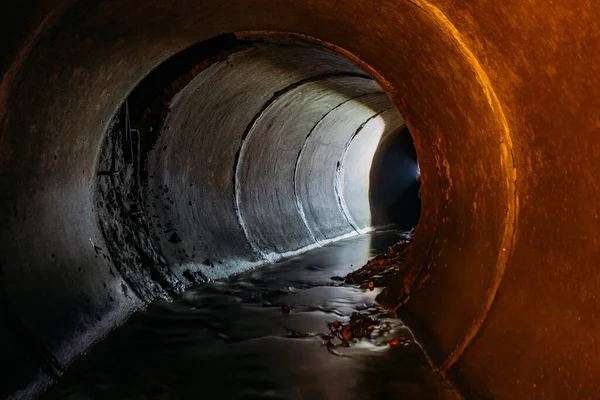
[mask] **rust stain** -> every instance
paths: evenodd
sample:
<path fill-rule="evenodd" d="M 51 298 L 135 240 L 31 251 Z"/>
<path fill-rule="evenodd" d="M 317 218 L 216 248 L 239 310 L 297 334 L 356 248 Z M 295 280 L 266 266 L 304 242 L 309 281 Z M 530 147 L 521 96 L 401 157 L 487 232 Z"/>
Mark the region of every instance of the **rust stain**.
<path fill-rule="evenodd" d="M 502 129 L 501 159 L 506 171 L 506 184 L 508 189 L 507 210 L 505 216 L 505 228 L 501 244 L 501 248 L 486 299 L 463 339 L 454 349 L 442 364 L 440 369 L 443 373 L 453 366 L 471 343 L 483 325 L 490 311 L 503 278 L 512 253 L 516 230 L 516 223 L 518 211 L 518 197 L 515 183 L 517 179 L 512 141 L 509 126 L 501 105 L 488 76 L 479 61 L 468 46 L 457 29 L 441 10 L 425 0 L 407 0 L 427 14 L 442 31 L 452 38 L 459 50 L 475 73 L 476 78 L 482 89 L 488 103 Z"/>

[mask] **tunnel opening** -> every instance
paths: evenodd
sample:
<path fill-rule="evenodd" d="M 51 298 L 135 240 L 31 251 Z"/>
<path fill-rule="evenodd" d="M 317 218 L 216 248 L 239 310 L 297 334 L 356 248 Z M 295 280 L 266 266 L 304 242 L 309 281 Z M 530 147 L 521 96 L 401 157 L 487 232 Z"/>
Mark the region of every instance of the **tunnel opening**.
<path fill-rule="evenodd" d="M 403 125 L 386 138 L 379 146 L 375 154 L 370 172 L 370 194 L 372 201 L 372 206 L 371 210 L 373 225 L 378 226 L 392 223 L 400 229 L 409 230 L 417 226 L 420 214 L 421 205 L 420 198 L 420 170 L 412 137 L 407 126 Z M 396 190 L 389 190 L 389 188 L 396 188 Z"/>
<path fill-rule="evenodd" d="M 225 277 L 384 225 L 408 229 L 417 225 L 420 208 L 414 143 L 399 111 L 376 82 L 352 63 L 330 52 L 302 45 L 242 40 L 230 33 L 196 44 L 167 59 L 146 76 L 126 98 L 110 124 L 97 161 L 96 202 L 100 226 L 115 265 L 136 296 L 146 301 L 170 297 L 190 285 Z"/>
<path fill-rule="evenodd" d="M 141 80 L 119 107 L 108 126 L 98 155 L 94 197 L 99 225 L 112 262 L 125 283 L 121 287 L 126 294 L 161 308 L 154 300 L 175 300 L 174 307 L 206 307 L 193 298 L 204 294 L 183 292 L 189 287 L 219 280 L 235 287 L 237 276 L 256 267 L 290 258 L 283 271 L 295 265 L 292 256 L 322 248 L 325 255 L 350 246 L 340 257 L 356 264 L 389 250 L 389 245 L 407 238 L 398 233 L 416 227 L 420 213 L 418 166 L 414 143 L 400 112 L 378 83 L 351 62 L 323 49 L 295 44 L 240 40 L 234 35 L 223 35 L 187 48 L 166 60 Z M 129 352 L 118 347 L 131 341 L 129 329 L 145 317 L 135 318 L 111 336 L 90 361 L 84 360 L 58 389 L 49 393 L 50 398 L 78 379 L 85 379 L 86 369 L 115 370 L 105 366 L 101 353 L 129 354 L 127 364 L 143 360 L 152 348 Z M 421 350 L 406 327 L 402 344 L 416 346 L 408 359 L 421 358 Z M 305 279 L 321 269 L 317 261 L 299 272 Z M 331 249 L 325 245 L 355 236 L 358 242 Z M 431 376 L 407 360 L 403 368 L 420 370 L 407 376 Z M 214 391 L 223 390 L 217 375 L 222 363 L 215 361 Z M 365 233 L 382 227 L 388 229 L 373 239 Z M 282 285 L 296 273 L 288 272 L 280 278 Z M 361 265 L 346 265 L 348 271 Z M 263 329 L 273 329 L 267 320 Z M 205 310 L 217 319 L 216 311 Z M 382 336 L 379 345 L 387 345 Z M 389 389 L 371 388 L 375 392 Z"/>
<path fill-rule="evenodd" d="M 255 224 L 264 213 L 252 205 L 262 203 L 240 185 L 231 196 L 220 196 L 219 185 L 210 186 L 209 195 L 232 205 L 234 218 L 223 218 L 224 208 L 211 215 L 181 211 L 186 207 L 208 210 L 201 195 L 186 196 L 175 176 L 165 177 L 164 170 L 194 171 L 194 162 L 178 159 L 174 146 L 193 149 L 202 162 L 225 166 L 215 161 L 224 149 L 210 145 L 212 152 L 197 149 L 188 141 L 150 144 L 145 151 L 139 115 L 152 108 L 130 97 L 116 119 L 109 123 L 125 97 L 147 73 L 185 47 L 224 32 L 250 32 L 236 37 L 246 40 L 255 33 L 299 38 L 354 61 L 380 84 L 400 108 L 413 135 L 423 169 L 423 208 L 408 264 L 415 272 L 392 283 L 381 298 L 382 303 L 407 315 L 403 320 L 429 334 L 424 344 L 436 365 L 472 385 L 475 392 L 507 395 L 506 381 L 520 382 L 515 393 L 526 398 L 536 377 L 531 366 L 552 359 L 550 346 L 539 346 L 536 319 L 522 318 L 522 303 L 543 302 L 539 309 L 567 309 L 562 296 L 540 298 L 527 278 L 541 270 L 528 246 L 539 239 L 533 227 L 549 223 L 536 204 L 557 204 L 542 193 L 557 193 L 544 180 L 544 170 L 533 168 L 526 155 L 545 144 L 535 133 L 552 129 L 530 100 L 540 76 L 534 54 L 553 64 L 555 54 L 580 48 L 568 46 L 545 52 L 528 47 L 520 35 L 529 24 L 517 24 L 519 30 L 500 29 L 510 18 L 498 8 L 486 18 L 487 6 L 462 10 L 433 2 L 350 2 L 340 5 L 333 2 L 175 2 L 164 8 L 159 1 L 148 7 L 121 0 L 101 4 L 94 2 L 67 2 L 45 20 L 16 53 L 5 53 L 11 67 L 0 83 L 0 111 L 3 223 L 1 232 L 3 297 L 0 307 L 9 322 L 2 330 L 8 363 L 27 372 L 31 392 L 55 379 L 74 358 L 151 299 L 168 298 L 194 280 L 215 279 L 284 255 L 305 235 L 281 235 L 282 227 L 270 232 Z M 339 225 L 330 231 L 313 220 L 326 208 L 300 204 L 314 243 L 323 243 L 332 231 L 355 224 L 351 232 L 361 229 L 351 212 L 356 205 L 337 197 Z M 230 168 L 209 168 L 214 174 L 244 181 L 259 182 L 260 174 L 246 176 L 249 157 L 256 160 L 257 129 L 249 130 L 244 151 L 236 144 Z M 190 232 L 178 228 L 203 220 L 207 225 L 196 235 L 211 239 L 204 249 L 194 249 Z M 120 168 L 113 169 L 104 139 L 120 143 Z M 567 378 L 590 389 L 589 381 L 578 380 L 582 367 L 571 363 Z M 538 284 L 563 288 L 556 274 L 545 272 Z M 548 364 L 546 379 L 561 382 L 554 367 L 562 365 L 554 357 Z M 543 93 L 568 74 L 555 73 L 550 81 L 537 87 Z M 302 198 L 315 192 L 308 185 L 288 187 Z M 185 114 L 183 108 L 170 108 L 162 132 L 170 132 L 173 111 Z M 511 17 L 528 18 L 529 8 L 510 8 Z M 333 180 L 349 176 L 343 168 L 332 168 Z M 531 353 L 530 361 L 515 366 L 512 359 Z M 299 164 L 297 182 L 312 174 Z M 280 247 L 269 246 L 271 235 L 283 238 Z M 581 344 L 576 341 L 568 348 L 582 357 Z M 293 227 L 300 212 L 284 220 Z M 271 98 L 256 97 L 260 109 Z M 217 131 L 224 142 L 240 142 Z M 198 115 L 209 108 L 195 101 Z M 350 186 L 332 185 L 339 195 Z M 237 245 L 230 251 L 218 245 L 227 242 Z M 555 260 L 548 256 L 544 262 L 552 266 Z M 491 371 L 502 364 L 502 374 Z M 31 362 L 20 354 L 32 353 Z M 258 117 L 257 125 L 270 123 Z"/>

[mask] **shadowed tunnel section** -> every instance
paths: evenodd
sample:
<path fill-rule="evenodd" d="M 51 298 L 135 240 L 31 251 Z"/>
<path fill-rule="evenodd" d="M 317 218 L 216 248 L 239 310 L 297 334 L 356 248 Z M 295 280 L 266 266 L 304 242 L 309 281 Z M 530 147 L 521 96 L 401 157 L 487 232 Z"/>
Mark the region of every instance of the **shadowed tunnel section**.
<path fill-rule="evenodd" d="M 423 344 L 432 361 L 468 395 L 495 398 L 600 398 L 596 377 L 600 367 L 598 277 L 599 136 L 597 74 L 600 11 L 596 2 L 579 2 L 576 14 L 570 4 L 508 1 L 461 2 L 452 0 L 310 1 L 257 0 L 187 1 L 181 0 L 115 1 L 27 0 L 11 3 L 0 16 L 4 31 L 0 59 L 0 333 L 3 360 L 12 372 L 3 381 L 1 396 L 28 397 L 46 387 L 78 355 L 149 300 L 167 298 L 197 280 L 220 277 L 394 218 L 394 210 L 405 200 L 380 192 L 375 178 L 370 190 L 365 184 L 396 155 L 404 123 L 414 139 L 421 175 L 421 211 L 415 237 L 403 270 L 378 299 L 399 312 Z M 210 44 L 197 51 L 198 60 L 190 63 L 184 50 L 199 43 Z M 401 177 L 389 176 L 378 183 L 400 185 Z M 180 67 L 162 70 L 177 53 Z M 369 189 L 375 205 L 366 204 Z"/>
<path fill-rule="evenodd" d="M 407 127 L 405 125 L 388 136 L 379 146 L 372 161 L 369 178 L 372 183 L 369 188 L 372 207 L 371 213 L 373 225 L 378 226 L 392 221 L 400 227 L 409 229 L 417 225 L 420 208 L 420 172 L 414 147 L 413 140 Z M 349 193 L 347 198 L 352 198 L 353 194 Z M 412 212 L 405 212 L 408 210 L 415 210 Z"/>

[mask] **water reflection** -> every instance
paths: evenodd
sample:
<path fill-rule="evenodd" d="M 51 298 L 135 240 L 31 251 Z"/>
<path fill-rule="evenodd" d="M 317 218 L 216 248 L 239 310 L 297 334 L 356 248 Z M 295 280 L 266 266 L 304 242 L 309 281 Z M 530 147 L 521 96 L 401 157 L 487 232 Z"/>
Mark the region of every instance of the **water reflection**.
<path fill-rule="evenodd" d="M 363 341 L 340 351 L 341 356 L 332 355 L 327 351 L 319 334 L 328 332 L 327 323 L 337 319 L 345 322 L 353 311 L 372 308 L 377 291 L 366 291 L 343 285 L 332 277 L 345 275 L 401 238 L 402 233 L 397 231 L 379 231 L 338 242 L 283 262 L 243 274 L 227 281 L 201 285 L 187 292 L 173 303 L 158 302 L 136 315 L 71 367 L 59 384 L 46 395 L 48 399 L 334 399 L 451 399 L 455 398 L 429 366 L 421 350 L 409 331 L 400 321 L 388 318 L 383 310 L 376 310 L 379 318 L 393 325 L 391 335 L 375 343 Z M 392 348 L 384 344 L 391 337 L 399 338 L 401 344 Z M 283 314 L 280 307 L 287 303 L 294 308 L 290 314 Z"/>

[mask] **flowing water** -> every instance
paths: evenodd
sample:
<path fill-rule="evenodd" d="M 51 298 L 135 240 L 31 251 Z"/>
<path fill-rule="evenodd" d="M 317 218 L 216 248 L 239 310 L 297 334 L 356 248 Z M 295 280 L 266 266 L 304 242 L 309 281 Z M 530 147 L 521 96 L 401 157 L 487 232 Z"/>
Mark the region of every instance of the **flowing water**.
<path fill-rule="evenodd" d="M 402 231 L 387 230 L 374 232 L 333 243 L 293 258 L 248 272 L 225 281 L 202 284 L 189 290 L 172 302 L 155 302 L 145 310 L 136 314 L 71 366 L 57 385 L 46 394 L 47 399 L 311 399 L 456 399 L 456 395 L 431 368 L 424 354 L 407 327 L 373 303 L 379 290 L 368 291 L 345 285 L 334 277 L 344 276 L 403 237 Z M 347 322 L 351 313 L 357 311 L 370 314 L 380 320 L 382 327 L 371 340 L 364 339 L 347 347 L 327 348 L 321 335 L 329 332 L 328 324 L 335 320 Z M 392 347 L 387 342 L 397 337 L 399 344 Z M 291 306 L 291 313 L 282 312 L 283 304 Z"/>

